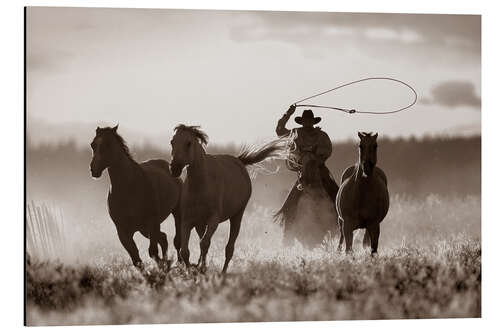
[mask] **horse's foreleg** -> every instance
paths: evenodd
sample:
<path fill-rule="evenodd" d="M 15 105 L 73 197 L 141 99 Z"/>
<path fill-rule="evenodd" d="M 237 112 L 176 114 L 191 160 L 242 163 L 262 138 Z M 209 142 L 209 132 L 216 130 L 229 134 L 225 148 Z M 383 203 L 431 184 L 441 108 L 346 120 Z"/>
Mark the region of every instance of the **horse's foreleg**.
<path fill-rule="evenodd" d="M 181 224 L 181 243 L 180 256 L 186 267 L 190 267 L 190 260 L 189 262 L 190 254 L 189 249 L 188 244 L 189 246 L 189 240 L 192 227 L 192 225 L 190 222 L 183 220 Z"/>
<path fill-rule="evenodd" d="M 208 226 L 207 225 L 203 225 L 203 226 L 198 225 L 195 227 L 196 233 L 197 233 L 199 237 L 199 241 L 201 242 L 201 240 L 203 237 L 206 231 Z M 202 254 L 200 250 L 200 254 L 197 262 L 197 266 L 200 266 L 201 264 L 202 258 Z"/>
<path fill-rule="evenodd" d="M 172 214 L 173 214 L 175 223 L 175 231 L 174 242 L 174 246 L 177 252 L 177 258 L 178 262 L 182 262 L 182 258 L 180 253 L 181 249 L 181 215 L 179 211 L 178 210 L 174 210 Z"/>
<path fill-rule="evenodd" d="M 344 240 L 344 233 L 343 222 L 341 218 L 339 216 L 338 219 L 338 224 L 340 237 L 339 239 L 339 243 L 337 249 L 338 252 L 340 252 L 342 251 L 342 247 Z"/>
<path fill-rule="evenodd" d="M 346 254 L 352 252 L 353 232 L 353 225 L 352 221 L 345 219 L 343 225 L 343 230 L 346 246 Z"/>
<path fill-rule="evenodd" d="M 135 267 L 142 267 L 142 262 L 139 256 L 138 248 L 137 247 L 133 239 L 133 233 L 118 230 L 118 233 L 119 239 L 121 243 L 128 253 Z"/>
<path fill-rule="evenodd" d="M 216 217 L 211 217 L 207 222 L 207 227 L 203 236 L 200 241 L 200 258 L 199 267 L 203 272 L 206 268 L 206 258 L 211 241 L 211 239 L 216 230 L 218 225 L 218 221 Z"/>
<path fill-rule="evenodd" d="M 370 246 L 371 242 L 370 237 L 370 233 L 368 229 L 369 228 L 366 228 L 363 239 L 363 247 L 366 248 Z"/>
<path fill-rule="evenodd" d="M 369 232 L 369 234 L 371 241 L 371 251 L 372 255 L 376 253 L 377 253 L 378 245 L 378 240 L 380 232 L 380 228 L 379 223 L 375 223 L 370 225 L 367 227 L 367 232 Z"/>
<path fill-rule="evenodd" d="M 226 273 L 229 263 L 232 258 L 234 250 L 234 245 L 240 230 L 241 222 L 244 211 L 243 208 L 242 212 L 230 218 L 230 233 L 228 242 L 225 249 L 225 261 L 222 272 L 224 274 Z"/>

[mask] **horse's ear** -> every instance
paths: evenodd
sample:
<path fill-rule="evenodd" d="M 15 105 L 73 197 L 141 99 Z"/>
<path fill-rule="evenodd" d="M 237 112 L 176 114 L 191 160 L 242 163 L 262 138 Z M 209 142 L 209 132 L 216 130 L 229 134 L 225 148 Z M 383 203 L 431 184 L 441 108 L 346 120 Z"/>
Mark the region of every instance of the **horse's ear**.
<path fill-rule="evenodd" d="M 102 129 L 98 126 L 96 129 L 96 134 L 98 134 L 101 130 Z"/>
<path fill-rule="evenodd" d="M 364 135 L 363 136 L 362 132 L 358 132 L 358 136 L 361 140 L 362 139 Z"/>
<path fill-rule="evenodd" d="M 374 139 L 377 139 L 378 135 L 378 133 L 375 133 L 374 137 L 373 135 Z"/>
<path fill-rule="evenodd" d="M 113 132 L 115 132 L 116 134 L 119 124 L 116 125 L 116 126 L 112 128 Z"/>

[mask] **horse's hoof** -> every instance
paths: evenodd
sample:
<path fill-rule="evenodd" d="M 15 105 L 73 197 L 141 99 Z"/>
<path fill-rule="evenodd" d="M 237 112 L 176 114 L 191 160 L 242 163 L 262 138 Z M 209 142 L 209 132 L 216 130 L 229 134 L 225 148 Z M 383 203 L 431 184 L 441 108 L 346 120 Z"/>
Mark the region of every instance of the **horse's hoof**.
<path fill-rule="evenodd" d="M 147 273 L 147 271 L 145 265 L 141 262 L 142 263 L 134 264 L 134 265 L 137 270 L 141 275 L 145 276 Z"/>
<path fill-rule="evenodd" d="M 197 271 L 203 274 L 206 272 L 207 268 L 208 267 L 204 264 L 199 262 L 196 266 Z"/>
<path fill-rule="evenodd" d="M 173 266 L 175 268 L 180 268 L 184 265 L 182 261 L 177 260 Z"/>
<path fill-rule="evenodd" d="M 197 272 L 198 270 L 197 265 L 193 263 L 187 263 L 189 264 L 183 263 L 184 266 L 186 271 L 193 273 L 193 272 Z"/>
<path fill-rule="evenodd" d="M 158 264 L 159 268 L 163 269 L 167 269 L 165 270 L 169 271 L 172 265 L 172 260 L 166 259 L 164 259 L 158 262 Z"/>

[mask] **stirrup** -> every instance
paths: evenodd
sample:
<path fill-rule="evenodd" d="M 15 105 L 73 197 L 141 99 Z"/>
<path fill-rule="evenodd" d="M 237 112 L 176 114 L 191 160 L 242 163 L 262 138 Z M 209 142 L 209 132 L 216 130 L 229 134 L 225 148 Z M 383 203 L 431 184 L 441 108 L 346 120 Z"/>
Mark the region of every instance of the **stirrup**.
<path fill-rule="evenodd" d="M 302 191 L 304 188 L 302 184 L 300 183 L 298 183 L 296 187 L 299 191 Z"/>

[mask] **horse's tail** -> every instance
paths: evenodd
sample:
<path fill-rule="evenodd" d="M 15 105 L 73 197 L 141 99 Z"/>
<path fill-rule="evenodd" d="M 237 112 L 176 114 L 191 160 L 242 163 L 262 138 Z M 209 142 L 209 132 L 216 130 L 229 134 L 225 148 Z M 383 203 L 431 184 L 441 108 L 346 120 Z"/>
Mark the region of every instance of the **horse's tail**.
<path fill-rule="evenodd" d="M 269 158 L 274 158 L 285 159 L 286 149 L 285 145 L 289 140 L 281 138 L 280 139 L 274 140 L 266 144 L 259 148 L 253 147 L 245 147 L 241 153 L 236 157 L 246 166 L 258 163 L 263 161 Z"/>

